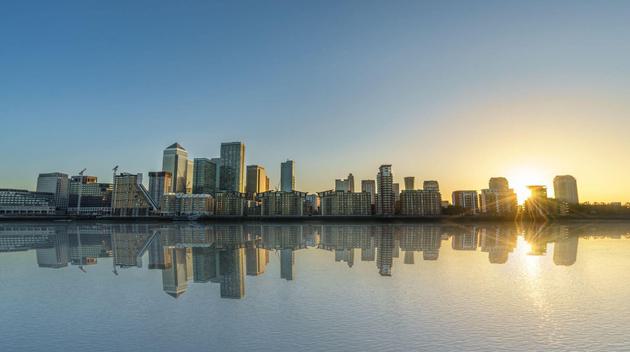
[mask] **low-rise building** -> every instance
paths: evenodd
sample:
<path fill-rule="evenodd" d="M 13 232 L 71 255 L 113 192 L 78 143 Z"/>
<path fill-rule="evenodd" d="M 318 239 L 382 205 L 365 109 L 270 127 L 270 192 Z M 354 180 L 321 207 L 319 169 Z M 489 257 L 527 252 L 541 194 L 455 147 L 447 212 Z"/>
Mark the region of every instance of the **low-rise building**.
<path fill-rule="evenodd" d="M 330 191 L 319 192 L 320 202 L 320 214 L 324 216 L 366 216 L 371 215 L 371 195 L 367 192 L 358 192 L 334 191 L 330 190 Z"/>
<path fill-rule="evenodd" d="M 81 214 L 102 215 L 111 213 L 112 187 L 114 186 L 110 183 L 98 183 L 97 176 L 72 176 L 70 180 L 69 189 L 69 196 L 68 213 L 73 214 L 79 213 L 79 205 Z"/>
<path fill-rule="evenodd" d="M 115 175 L 112 199 L 112 215 L 117 216 L 147 216 L 157 211 L 157 205 L 150 196 L 148 192 L 142 183 L 142 174 L 121 173 L 120 175 Z"/>
<path fill-rule="evenodd" d="M 268 192 L 259 193 L 257 197 L 261 202 L 261 216 L 300 216 L 304 215 L 304 207 L 306 194 L 308 193 L 296 191 L 287 192 L 277 191 L 266 191 Z"/>
<path fill-rule="evenodd" d="M 404 190 L 401 194 L 401 214 L 407 216 L 440 216 L 442 209 L 442 201 L 440 192 L 429 190 Z"/>
<path fill-rule="evenodd" d="M 26 190 L 12 189 L 0 189 L 0 215 L 55 215 L 56 209 L 55 194 L 44 192 L 31 192 Z"/>
<path fill-rule="evenodd" d="M 461 209 L 465 214 L 476 214 L 478 211 L 478 196 L 476 190 L 461 190 L 459 191 L 454 191 L 452 194 L 452 201 L 454 206 Z"/>
<path fill-rule="evenodd" d="M 245 211 L 246 199 L 245 193 L 238 192 L 232 191 L 221 191 L 214 194 L 215 200 L 214 198 L 215 205 L 214 214 L 218 216 L 243 216 Z"/>
<path fill-rule="evenodd" d="M 214 213 L 214 200 L 212 196 L 208 194 L 196 194 L 174 193 L 169 193 L 162 196 L 161 213 L 166 215 L 187 216 L 207 216 Z"/>

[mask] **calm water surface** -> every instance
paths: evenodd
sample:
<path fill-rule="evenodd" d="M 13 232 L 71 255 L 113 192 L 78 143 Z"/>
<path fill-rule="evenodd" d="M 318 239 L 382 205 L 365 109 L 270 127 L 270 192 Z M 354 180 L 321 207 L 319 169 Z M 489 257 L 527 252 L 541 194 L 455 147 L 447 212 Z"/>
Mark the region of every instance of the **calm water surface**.
<path fill-rule="evenodd" d="M 597 223 L 521 225 L 511 224 L 408 224 L 204 225 L 192 223 L 165 224 L 37 223 L 0 223 L 0 350 L 5 351 L 343 351 L 556 350 L 630 350 L 630 223 Z"/>

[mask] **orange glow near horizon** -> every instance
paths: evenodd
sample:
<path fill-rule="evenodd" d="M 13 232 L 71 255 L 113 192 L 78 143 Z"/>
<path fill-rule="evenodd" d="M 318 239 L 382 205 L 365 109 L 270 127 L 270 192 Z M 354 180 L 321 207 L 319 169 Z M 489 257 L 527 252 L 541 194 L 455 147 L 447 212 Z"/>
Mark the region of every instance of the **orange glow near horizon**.
<path fill-rule="evenodd" d="M 518 202 L 521 205 L 530 197 L 531 193 L 527 186 L 534 185 L 548 185 L 545 181 L 548 177 L 542 171 L 534 168 L 520 167 L 509 172 L 506 177 L 507 177 L 511 188 L 513 189 L 517 196 Z M 547 186 L 549 193 L 549 186 Z"/>

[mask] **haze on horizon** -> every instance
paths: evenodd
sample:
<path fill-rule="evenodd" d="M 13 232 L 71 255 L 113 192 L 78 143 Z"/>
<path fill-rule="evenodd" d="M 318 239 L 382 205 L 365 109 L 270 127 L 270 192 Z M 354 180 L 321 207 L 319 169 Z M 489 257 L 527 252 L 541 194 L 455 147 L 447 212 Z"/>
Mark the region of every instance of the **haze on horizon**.
<path fill-rule="evenodd" d="M 333 188 L 335 180 L 352 172 L 357 180 L 374 178 L 381 163 L 392 164 L 397 183 L 405 176 L 439 180 L 445 200 L 454 189 L 485 189 L 490 176 L 507 176 L 512 185 L 547 184 L 551 192 L 553 176 L 567 173 L 577 177 L 581 201 L 630 201 L 630 137 L 630 2 L 624 1 L 328 1 L 306 2 L 280 1 L 195 1 L 184 4 L 143 1 L 29 1 L 0 4 L 0 119 L 3 133 L 0 142 L 0 188 L 35 188 L 37 173 L 59 171 L 74 174 L 83 169 L 109 183 L 114 164 L 128 172 L 146 172 L 160 169 L 163 148 L 177 141 L 189 151 L 191 157 L 217 157 L 221 141 L 244 141 L 248 164 L 265 165 L 273 185 L 278 184 L 280 163 L 288 158 L 296 161 L 297 189 L 314 192 Z"/>

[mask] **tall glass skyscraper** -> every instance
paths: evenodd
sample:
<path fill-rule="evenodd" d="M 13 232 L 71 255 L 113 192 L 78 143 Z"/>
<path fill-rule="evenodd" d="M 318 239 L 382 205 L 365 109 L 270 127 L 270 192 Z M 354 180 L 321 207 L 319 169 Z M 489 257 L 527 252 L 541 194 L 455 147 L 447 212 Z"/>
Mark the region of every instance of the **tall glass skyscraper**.
<path fill-rule="evenodd" d="M 163 153 L 163 164 L 162 171 L 167 171 L 171 173 L 172 177 L 172 186 L 171 188 L 174 193 L 191 193 L 193 184 L 193 165 L 192 160 L 188 160 L 188 153 L 182 146 L 177 143 L 174 143 L 165 149 Z"/>
<path fill-rule="evenodd" d="M 293 160 L 287 160 L 281 164 L 281 191 L 286 192 L 290 192 L 295 190 L 295 181 L 294 164 L 295 164 Z"/>
<path fill-rule="evenodd" d="M 217 166 L 215 162 L 209 159 L 205 158 L 194 158 L 193 194 L 211 194 L 217 190 L 216 180 Z"/>
<path fill-rule="evenodd" d="M 232 142 L 228 143 L 222 143 L 220 153 L 221 162 L 220 175 L 220 189 L 226 191 L 234 191 L 244 193 L 245 189 L 245 145 L 240 142 Z"/>

